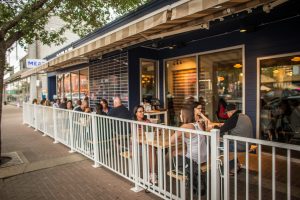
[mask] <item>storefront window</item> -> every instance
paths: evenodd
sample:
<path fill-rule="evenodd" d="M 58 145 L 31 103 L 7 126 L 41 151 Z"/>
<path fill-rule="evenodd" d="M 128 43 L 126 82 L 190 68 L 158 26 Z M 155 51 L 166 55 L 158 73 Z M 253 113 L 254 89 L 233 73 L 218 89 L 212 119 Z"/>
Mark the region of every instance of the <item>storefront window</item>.
<path fill-rule="evenodd" d="M 60 98 L 66 97 L 69 100 L 75 101 L 79 99 L 83 99 L 85 96 L 89 96 L 89 82 L 88 69 L 84 69 L 82 70 L 72 71 L 72 72 L 64 74 L 57 75 L 57 97 Z"/>
<path fill-rule="evenodd" d="M 140 84 L 141 90 L 141 101 L 145 101 L 143 100 L 149 101 L 154 98 L 157 98 L 157 70 L 156 61 L 146 60 L 142 60 L 141 63 L 140 69 L 141 71 L 140 80 L 141 86 Z"/>
<path fill-rule="evenodd" d="M 264 59 L 259 60 L 260 72 L 260 133 L 262 138 L 270 140 L 300 144 L 300 54 L 297 55 Z"/>
<path fill-rule="evenodd" d="M 88 69 L 84 69 L 79 71 L 80 75 L 80 99 L 84 99 L 84 97 L 89 96 L 89 82 L 88 73 Z"/>
<path fill-rule="evenodd" d="M 79 99 L 79 76 L 78 72 L 72 72 L 71 75 L 71 79 L 72 95 L 72 100 L 75 101 Z"/>
<path fill-rule="evenodd" d="M 68 74 L 64 74 L 64 97 L 68 98 L 66 99 L 71 99 L 71 92 L 70 77 L 70 73 L 66 73 Z"/>
<path fill-rule="evenodd" d="M 237 105 L 238 109 L 242 110 L 242 99 L 243 77 L 242 49 L 235 49 L 226 51 L 202 55 L 199 56 L 199 101 L 203 101 L 205 105 L 205 114 L 211 119 L 215 121 L 219 120 L 220 121 L 224 120 L 228 118 L 226 114 L 221 111 L 221 106 L 225 107 L 227 103 L 232 103 Z"/>
<path fill-rule="evenodd" d="M 62 98 L 63 96 L 63 75 L 58 75 L 57 78 L 57 96 L 58 98 Z"/>
<path fill-rule="evenodd" d="M 182 58 L 178 59 L 170 60 L 166 62 L 167 79 L 167 105 L 170 125 L 179 125 L 180 119 L 179 117 L 180 111 L 184 102 L 189 99 L 197 99 L 197 90 L 196 57 L 188 57 L 186 58 Z"/>

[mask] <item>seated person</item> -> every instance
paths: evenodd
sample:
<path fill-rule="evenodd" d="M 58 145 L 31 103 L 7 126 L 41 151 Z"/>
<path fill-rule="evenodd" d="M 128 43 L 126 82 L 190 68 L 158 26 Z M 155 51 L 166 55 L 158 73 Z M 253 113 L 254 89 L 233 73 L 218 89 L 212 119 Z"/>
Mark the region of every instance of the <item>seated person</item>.
<path fill-rule="evenodd" d="M 214 128 L 214 126 L 212 122 L 202 113 L 203 104 L 202 104 L 199 102 L 195 102 L 194 105 L 194 113 L 195 121 L 201 124 L 202 124 L 203 128 L 205 131 L 209 131 Z"/>
<path fill-rule="evenodd" d="M 220 132 L 221 136 L 225 134 L 252 138 L 253 136 L 253 128 L 251 120 L 247 115 L 241 113 L 241 111 L 237 110 L 236 105 L 234 104 L 228 104 L 226 108 L 226 112 L 229 118 L 220 129 Z M 245 151 L 245 143 L 238 143 L 237 146 L 237 150 L 240 151 Z"/>
<path fill-rule="evenodd" d="M 127 119 L 131 119 L 131 115 L 129 111 L 122 103 L 120 97 L 115 97 L 114 100 L 114 108 L 112 109 L 108 112 L 108 116 L 119 118 Z"/>
<path fill-rule="evenodd" d="M 227 104 L 223 98 L 220 98 L 218 104 L 217 116 L 219 120 L 225 120 L 229 118 L 229 117 L 226 112 L 226 110 Z"/>
<path fill-rule="evenodd" d="M 101 98 L 100 103 L 102 106 L 102 112 L 106 114 L 104 115 L 107 115 L 111 109 L 112 108 L 108 106 L 108 103 L 106 99 L 102 99 Z"/>
<path fill-rule="evenodd" d="M 103 111 L 103 107 L 101 103 L 97 103 L 96 102 L 95 107 L 96 114 L 101 115 L 106 115 L 105 111 L 104 113 Z"/>
<path fill-rule="evenodd" d="M 85 111 L 88 106 L 88 102 L 85 100 L 83 100 L 80 106 L 76 107 L 74 110 L 74 111 L 85 112 Z"/>
<path fill-rule="evenodd" d="M 193 187 L 194 191 L 198 192 L 198 172 L 199 166 L 203 163 L 207 162 L 207 149 L 206 136 L 204 135 L 192 134 L 185 132 L 183 136 L 184 136 L 184 140 L 186 144 L 185 164 L 184 164 L 187 174 L 189 178 L 193 178 Z M 181 110 L 180 118 L 183 124 L 180 128 L 184 128 L 203 131 L 202 123 L 196 122 L 195 118 L 193 105 L 185 105 Z M 183 132 L 177 132 L 171 136 L 171 143 L 175 143 L 178 138 L 182 137 Z M 181 170 L 179 166 L 184 161 L 180 161 L 180 156 L 176 155 L 178 156 L 178 169 Z M 193 168 L 193 174 L 189 174 L 191 168 Z M 193 165 L 189 167 L 190 163 L 191 158 Z M 198 158 L 200 153 L 200 161 Z M 205 183 L 202 180 L 201 183 Z M 201 188 L 201 194 L 203 191 Z"/>
<path fill-rule="evenodd" d="M 251 120 L 247 115 L 243 114 L 238 110 L 237 109 L 235 104 L 228 104 L 226 108 L 226 112 L 229 118 L 220 129 L 220 133 L 222 137 L 225 134 L 233 135 L 237 136 L 253 138 L 253 128 Z M 242 152 L 246 151 L 246 143 L 244 142 L 237 142 L 237 152 Z M 235 151 L 234 147 L 234 143 L 230 143 L 229 145 L 229 149 L 230 153 Z M 233 169 L 234 165 L 234 160 L 230 160 L 230 168 Z M 238 165 L 238 170 L 239 172 L 240 168 L 239 160 L 237 160 Z"/>
<path fill-rule="evenodd" d="M 157 176 L 155 172 L 156 160 L 157 160 L 156 153 L 156 152 L 158 150 L 154 149 L 154 152 L 152 148 L 156 148 L 148 144 L 149 149 L 148 147 L 149 168 L 150 176 L 149 178 L 151 183 L 156 184 L 157 182 Z M 144 107 L 140 105 L 138 105 L 133 109 L 134 115 L 134 120 L 142 122 L 145 122 L 150 123 L 150 120 L 147 119 L 144 114 Z M 142 137 L 141 134 L 143 133 L 148 134 L 144 131 L 143 131 L 142 127 L 138 126 L 139 137 Z"/>

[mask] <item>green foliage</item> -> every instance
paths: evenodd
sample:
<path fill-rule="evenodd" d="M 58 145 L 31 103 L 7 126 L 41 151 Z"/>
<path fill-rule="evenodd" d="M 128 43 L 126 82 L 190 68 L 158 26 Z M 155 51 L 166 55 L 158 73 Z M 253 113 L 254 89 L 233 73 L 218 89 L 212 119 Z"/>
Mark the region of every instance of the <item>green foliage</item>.
<path fill-rule="evenodd" d="M 81 36 L 85 35 L 104 25 L 112 19 L 112 12 L 119 16 L 128 12 L 147 2 L 147 0 L 12 0 L 8 1 L 1 1 L 0 6 L 0 45 L 4 44 L 4 48 L 9 48 L 14 42 L 19 41 L 22 45 L 30 43 L 37 39 L 43 43 L 48 45 L 53 44 L 60 44 L 66 39 L 61 37 L 65 30 L 69 29 Z M 53 30 L 46 26 L 50 18 L 55 16 L 60 17 L 65 23 L 65 25 L 54 30 Z"/>

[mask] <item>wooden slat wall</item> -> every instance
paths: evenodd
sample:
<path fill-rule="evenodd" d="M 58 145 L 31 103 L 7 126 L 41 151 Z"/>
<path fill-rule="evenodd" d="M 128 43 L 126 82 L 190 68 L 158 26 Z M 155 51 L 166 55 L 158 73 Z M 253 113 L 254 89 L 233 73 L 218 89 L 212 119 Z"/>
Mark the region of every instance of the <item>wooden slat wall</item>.
<path fill-rule="evenodd" d="M 192 69 L 187 69 L 177 70 L 173 71 L 173 92 L 174 100 L 173 98 L 174 106 L 174 110 L 176 114 L 177 115 L 180 111 L 186 98 L 193 96 L 196 94 L 196 83 L 197 81 L 196 68 L 190 68 Z"/>

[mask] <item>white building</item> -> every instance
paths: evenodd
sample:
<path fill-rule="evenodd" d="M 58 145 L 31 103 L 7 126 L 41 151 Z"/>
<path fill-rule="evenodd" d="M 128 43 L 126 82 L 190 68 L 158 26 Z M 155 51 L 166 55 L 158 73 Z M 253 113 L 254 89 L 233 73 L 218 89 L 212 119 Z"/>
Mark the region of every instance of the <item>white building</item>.
<path fill-rule="evenodd" d="M 20 78 L 21 73 L 27 70 L 29 68 L 36 67 L 39 65 L 33 66 L 28 66 L 28 60 L 37 59 L 41 60 L 51 54 L 52 54 L 75 41 L 80 37 L 68 29 L 63 36 L 61 36 L 65 38 L 65 42 L 61 45 L 43 45 L 42 42 L 37 40 L 27 46 L 26 50 L 17 43 L 14 44 L 7 53 L 7 63 L 13 70 L 8 72 L 4 77 L 5 81 L 5 94 L 4 99 L 9 102 L 16 104 L 20 103 L 23 101 L 31 101 L 36 98 L 40 101 L 44 98 L 48 98 L 47 96 L 48 92 L 47 79 L 47 74 L 35 74 L 30 76 L 23 79 Z M 64 21 L 58 17 L 54 16 L 49 21 L 45 29 L 49 31 L 57 30 L 64 25 Z"/>

